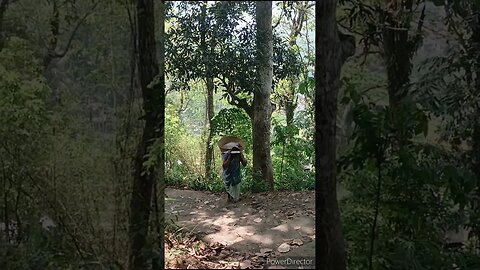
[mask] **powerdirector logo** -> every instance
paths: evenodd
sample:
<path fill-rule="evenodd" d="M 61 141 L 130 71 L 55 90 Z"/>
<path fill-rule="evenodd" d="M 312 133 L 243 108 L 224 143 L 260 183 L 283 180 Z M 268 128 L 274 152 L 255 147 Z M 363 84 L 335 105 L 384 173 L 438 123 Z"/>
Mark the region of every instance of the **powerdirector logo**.
<path fill-rule="evenodd" d="M 282 258 L 267 258 L 267 264 L 272 265 L 293 266 L 303 266 L 310 267 L 315 265 L 315 261 L 313 257 L 286 257 Z"/>

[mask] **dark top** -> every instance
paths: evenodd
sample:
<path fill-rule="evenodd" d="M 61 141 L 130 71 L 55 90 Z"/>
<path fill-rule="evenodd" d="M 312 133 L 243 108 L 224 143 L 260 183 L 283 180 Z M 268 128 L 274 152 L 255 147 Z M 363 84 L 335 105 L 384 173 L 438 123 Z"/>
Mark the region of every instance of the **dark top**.
<path fill-rule="evenodd" d="M 234 155 L 228 167 L 229 168 L 224 169 L 222 165 L 222 178 L 226 186 L 228 186 L 233 185 L 234 186 L 241 182 L 241 178 L 242 178 L 241 174 L 240 165 L 240 156 L 238 155 Z M 224 153 L 222 153 L 222 163 L 226 160 L 228 159 L 228 152 Z"/>

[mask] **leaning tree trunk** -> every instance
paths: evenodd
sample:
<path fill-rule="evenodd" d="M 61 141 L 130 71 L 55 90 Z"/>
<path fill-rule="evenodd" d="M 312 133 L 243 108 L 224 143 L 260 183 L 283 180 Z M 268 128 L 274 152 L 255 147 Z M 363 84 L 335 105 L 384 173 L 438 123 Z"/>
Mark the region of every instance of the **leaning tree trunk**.
<path fill-rule="evenodd" d="M 317 246 L 319 256 L 317 260 L 320 269 L 331 270 L 335 269 L 342 270 L 346 269 L 346 262 L 345 245 L 341 225 L 336 192 L 336 130 L 337 96 L 339 88 L 340 69 L 347 57 L 353 55 L 355 43 L 353 37 L 344 35 L 338 32 L 336 20 L 336 12 L 337 0 L 324 0 L 316 3 L 316 60 L 315 76 L 316 80 L 315 115 L 315 151 L 317 214 L 319 229 L 317 233 Z"/>
<path fill-rule="evenodd" d="M 257 44 L 257 77 L 258 83 L 254 92 L 252 126 L 253 152 L 253 169 L 254 173 L 261 173 L 262 177 L 266 182 L 270 190 L 274 189 L 272 163 L 270 153 L 270 136 L 272 107 L 270 97 L 272 87 L 273 71 L 273 47 L 272 24 L 272 1 L 260 1 L 256 2 Z"/>
<path fill-rule="evenodd" d="M 137 0 L 136 5 L 137 36 L 136 41 L 138 74 L 143 100 L 144 118 L 145 122 L 141 139 L 138 145 L 134 163 L 134 175 L 130 209 L 129 240 L 130 249 L 129 252 L 129 269 L 147 269 L 149 259 L 146 251 L 150 212 L 150 207 L 152 200 L 152 189 L 155 179 L 160 178 L 160 201 L 163 202 L 162 193 L 164 176 L 163 175 L 164 170 L 160 169 L 157 173 L 154 166 L 144 167 L 146 156 L 149 152 L 154 142 L 159 144 L 160 152 L 157 166 L 164 167 L 164 105 L 165 101 L 163 68 L 158 80 L 153 83 L 154 79 L 159 73 L 159 67 L 156 59 L 154 16 L 154 4 L 153 0 Z M 159 212 L 160 220 L 163 216 L 163 207 L 159 207 Z M 163 254 L 163 249 L 159 251 Z M 163 63 L 162 57 L 160 60 Z"/>

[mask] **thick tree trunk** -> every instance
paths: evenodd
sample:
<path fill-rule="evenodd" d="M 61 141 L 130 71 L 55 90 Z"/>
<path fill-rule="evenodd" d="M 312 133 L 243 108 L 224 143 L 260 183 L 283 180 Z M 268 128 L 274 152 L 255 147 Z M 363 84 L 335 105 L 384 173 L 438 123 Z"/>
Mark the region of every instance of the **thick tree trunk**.
<path fill-rule="evenodd" d="M 474 210 L 476 213 L 480 213 L 480 106 L 477 104 L 476 111 L 476 115 L 475 122 L 473 130 L 472 138 L 473 144 L 472 148 L 473 158 L 473 170 L 476 177 L 476 191 L 477 197 L 476 206 Z M 471 39 L 472 44 L 476 44 L 477 50 L 475 50 L 477 53 L 476 60 L 477 58 L 477 64 L 475 72 L 475 88 L 480 92 L 480 65 L 478 64 L 480 60 L 480 53 L 478 53 L 478 49 L 480 49 L 480 23 L 477 19 L 476 27 L 474 27 Z M 477 220 L 474 224 L 473 233 L 477 238 L 477 247 L 480 247 L 480 222 Z M 474 5 L 472 10 L 480 10 L 480 4 L 478 7 Z"/>
<path fill-rule="evenodd" d="M 473 132 L 473 145 L 472 149 L 473 157 L 473 171 L 476 177 L 476 190 L 477 198 L 475 203 L 474 212 L 479 213 L 480 211 L 480 124 L 478 118 L 474 121 L 476 121 Z M 480 247 L 480 224 L 477 219 L 477 221 L 472 222 L 473 226 L 472 230 L 473 234 L 477 237 L 477 247 Z M 480 117 L 480 109 L 477 109 L 477 117 Z"/>
<path fill-rule="evenodd" d="M 157 199 L 159 203 L 157 211 L 158 218 L 157 223 L 158 242 L 157 245 L 159 249 L 158 252 L 158 263 L 156 267 L 154 263 L 154 269 L 164 269 L 165 261 L 164 245 L 165 227 L 165 189 L 166 185 L 165 176 L 165 101 L 165 49 L 164 45 L 165 41 L 165 1 L 163 0 L 158 1 L 159 7 L 158 21 L 160 21 L 159 38 L 160 49 L 159 62 L 159 72 L 160 82 L 157 95 L 160 95 L 159 102 L 154 104 L 158 109 L 158 125 L 159 131 L 157 135 L 161 147 L 157 177 L 158 184 Z"/>
<path fill-rule="evenodd" d="M 354 41 L 352 37 L 338 33 L 336 19 L 337 0 L 324 0 L 316 3 L 316 66 L 315 70 L 316 86 L 315 109 L 315 152 L 317 213 L 319 228 L 317 232 L 317 243 L 316 248 L 319 255 L 317 259 L 319 269 L 336 270 L 346 270 L 346 262 L 345 245 L 341 225 L 336 192 L 336 130 L 337 96 L 339 87 L 341 67 L 347 57 L 354 54 Z"/>
<path fill-rule="evenodd" d="M 156 58 L 154 16 L 154 4 L 153 0 L 136 0 L 137 39 L 136 43 L 138 64 L 137 62 L 139 80 L 142 93 L 145 124 L 143 129 L 143 133 L 137 149 L 134 165 L 134 172 L 133 187 L 130 206 L 131 210 L 129 229 L 129 239 L 130 243 L 129 258 L 129 268 L 133 270 L 144 269 L 148 268 L 148 258 L 145 251 L 147 240 L 153 182 L 158 178 L 160 179 L 159 198 L 161 203 L 159 211 L 160 220 L 163 220 L 163 211 L 164 167 L 164 105 L 165 101 L 164 86 L 164 77 L 163 68 L 161 75 Z M 152 166 L 147 170 L 144 168 L 145 156 L 156 139 L 160 143 L 161 151 L 159 162 L 159 169 L 157 172 Z M 151 83 L 157 75 L 160 75 L 159 80 L 152 84 Z M 162 66 L 163 66 L 163 55 L 160 59 Z M 163 239 L 163 232 L 161 232 L 159 237 Z M 163 253 L 162 249 L 159 253 Z"/>
<path fill-rule="evenodd" d="M 409 37 L 410 22 L 400 21 L 395 14 L 401 11 L 412 14 L 413 0 L 407 0 L 404 4 L 398 5 L 395 3 L 387 7 L 385 22 L 390 26 L 383 29 L 383 57 L 386 65 L 388 82 L 389 105 L 393 107 L 397 107 L 408 93 L 408 86 L 410 82 L 410 76 L 412 68 L 412 58 L 417 48 L 418 40 L 414 38 Z M 424 13 L 422 13 L 418 31 L 421 31 L 421 24 L 423 21 Z"/>
<path fill-rule="evenodd" d="M 256 2 L 257 42 L 257 76 L 258 84 L 254 91 L 253 108 L 252 128 L 253 150 L 253 169 L 254 173 L 261 173 L 262 177 L 266 182 L 270 190 L 274 189 L 272 163 L 270 153 L 270 136 L 272 107 L 270 97 L 272 88 L 273 68 L 273 47 L 272 24 L 272 1 L 260 1 Z"/>
<path fill-rule="evenodd" d="M 206 142 L 205 163 L 205 175 L 207 179 L 210 178 L 210 173 L 212 169 L 213 152 L 213 148 L 210 144 L 213 136 L 211 126 L 212 128 L 212 120 L 214 116 L 214 106 L 213 101 L 214 87 L 213 78 L 207 76 L 206 80 L 207 92 L 207 102 L 206 106 L 208 126 L 208 134 Z"/>

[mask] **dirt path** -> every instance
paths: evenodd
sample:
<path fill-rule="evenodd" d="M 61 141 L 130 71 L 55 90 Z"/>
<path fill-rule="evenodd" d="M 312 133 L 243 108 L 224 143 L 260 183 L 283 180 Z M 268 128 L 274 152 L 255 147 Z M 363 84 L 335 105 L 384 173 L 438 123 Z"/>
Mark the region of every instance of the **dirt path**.
<path fill-rule="evenodd" d="M 291 259 L 304 260 L 298 262 L 297 266 L 283 264 L 283 268 L 299 268 L 301 262 L 303 269 L 314 269 L 314 261 L 307 261 L 314 259 L 315 251 L 315 195 L 313 191 L 307 192 L 282 192 L 249 194 L 243 195 L 242 200 L 235 204 L 226 204 L 226 193 L 216 194 L 206 192 L 166 188 L 167 199 L 165 208 L 167 219 L 179 220 L 176 223 L 198 233 L 205 242 L 213 244 L 218 243 L 233 251 L 238 260 L 238 268 L 282 268 L 271 261 L 275 259 L 280 260 L 290 258 L 289 263 Z"/>

